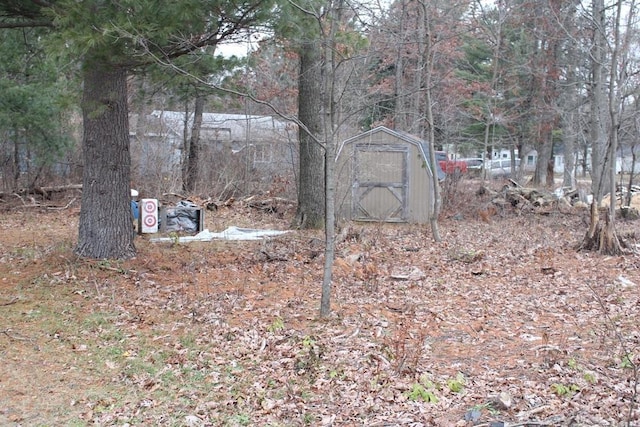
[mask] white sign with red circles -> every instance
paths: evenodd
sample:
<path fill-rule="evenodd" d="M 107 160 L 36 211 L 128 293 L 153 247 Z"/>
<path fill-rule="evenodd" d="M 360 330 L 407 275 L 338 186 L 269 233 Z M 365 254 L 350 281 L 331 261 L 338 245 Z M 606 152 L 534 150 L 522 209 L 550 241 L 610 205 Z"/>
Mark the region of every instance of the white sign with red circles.
<path fill-rule="evenodd" d="M 141 199 L 140 203 L 141 227 L 141 233 L 158 233 L 158 199 Z"/>

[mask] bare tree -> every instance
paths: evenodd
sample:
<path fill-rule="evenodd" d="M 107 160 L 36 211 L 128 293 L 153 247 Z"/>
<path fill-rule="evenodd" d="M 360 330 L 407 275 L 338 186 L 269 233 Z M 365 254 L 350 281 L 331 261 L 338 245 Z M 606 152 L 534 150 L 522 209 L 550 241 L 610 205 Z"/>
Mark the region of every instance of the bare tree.
<path fill-rule="evenodd" d="M 346 21 L 355 14 L 355 10 L 343 0 L 327 0 L 319 4 L 303 6 L 298 4 L 294 5 L 314 28 L 309 33 L 315 34 L 317 38 L 305 41 L 306 52 L 301 52 L 301 58 L 307 56 L 315 72 L 305 75 L 311 69 L 301 67 L 301 84 L 308 84 L 313 91 L 302 94 L 302 87 L 299 88 L 299 121 L 305 125 L 301 128 L 312 141 L 314 150 L 320 149 L 324 151 L 324 161 L 320 163 L 323 169 L 317 169 L 318 165 L 302 164 L 303 159 L 301 154 L 300 172 L 301 176 L 305 167 L 310 167 L 324 172 L 322 179 L 323 186 L 319 185 L 317 175 L 314 182 L 306 183 L 307 188 L 298 190 L 316 192 L 323 188 L 325 243 L 323 277 L 320 308 L 320 317 L 327 317 L 330 313 L 330 307 L 333 265 L 335 254 L 335 166 L 338 142 L 343 121 L 341 111 L 344 107 L 345 92 L 348 85 L 352 59 L 355 49 L 348 47 L 340 46 L 339 38 L 353 32 Z M 315 117 L 308 117 L 302 108 L 315 112 Z M 301 145 L 301 151 L 311 147 Z M 316 77 L 313 83 L 305 80 Z M 306 184 L 301 181 L 300 187 Z"/>
<path fill-rule="evenodd" d="M 620 126 L 620 115 L 623 99 L 621 91 L 629 74 L 623 59 L 627 54 L 626 49 L 630 45 L 622 39 L 621 26 L 623 13 L 622 2 L 618 2 L 614 9 L 611 50 L 608 63 L 609 69 L 606 74 L 605 64 L 607 59 L 606 50 L 607 46 L 606 27 L 607 18 L 604 0 L 593 0 L 592 7 L 594 30 L 592 61 L 592 94 L 591 98 L 592 122 L 591 127 L 593 143 L 600 143 L 592 149 L 593 156 L 592 173 L 593 199 L 591 206 L 590 226 L 580 247 L 582 249 L 595 250 L 607 254 L 621 254 L 625 245 L 618 237 L 615 227 L 616 193 L 616 163 L 615 158 L 617 151 Z M 604 221 L 600 220 L 598 208 L 607 187 L 609 191 L 609 206 Z M 630 10 L 626 18 L 632 22 L 635 9 L 635 1 L 631 0 Z"/>

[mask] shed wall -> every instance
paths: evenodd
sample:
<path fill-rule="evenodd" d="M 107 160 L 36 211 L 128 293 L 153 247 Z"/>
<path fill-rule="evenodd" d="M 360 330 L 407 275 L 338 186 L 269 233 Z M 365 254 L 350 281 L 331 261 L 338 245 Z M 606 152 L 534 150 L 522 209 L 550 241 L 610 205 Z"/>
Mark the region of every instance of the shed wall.
<path fill-rule="evenodd" d="M 404 221 L 415 223 L 428 223 L 431 204 L 431 178 L 425 166 L 421 151 L 417 145 L 395 135 L 382 131 L 364 133 L 359 137 L 354 137 L 344 144 L 337 162 L 336 175 L 337 183 L 336 202 L 338 219 L 356 220 L 359 214 L 353 210 L 354 201 L 355 153 L 357 146 L 372 145 L 377 146 L 370 153 L 380 150 L 381 163 L 369 170 L 357 174 L 373 177 L 378 174 L 381 182 L 388 182 L 390 175 L 396 180 L 400 173 L 391 175 L 382 162 L 391 157 L 384 153 L 385 146 L 391 149 L 402 147 L 408 153 L 406 165 L 406 178 L 408 185 L 406 196 L 406 205 Z M 393 210 L 396 201 L 390 193 L 380 192 L 379 200 L 373 201 L 369 198 L 368 203 L 381 203 L 379 207 L 373 208 L 378 212 L 385 212 L 385 203 L 390 204 L 387 210 Z M 398 222 L 398 217 L 390 217 L 388 220 Z M 378 197 L 372 193 L 369 197 Z M 369 166 L 374 162 L 368 161 Z"/>

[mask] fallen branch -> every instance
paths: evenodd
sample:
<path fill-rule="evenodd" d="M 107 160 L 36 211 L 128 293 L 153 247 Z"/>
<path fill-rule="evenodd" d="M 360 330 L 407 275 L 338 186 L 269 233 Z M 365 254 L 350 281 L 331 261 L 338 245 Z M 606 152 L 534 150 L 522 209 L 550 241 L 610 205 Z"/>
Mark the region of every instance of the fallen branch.
<path fill-rule="evenodd" d="M 17 193 L 13 193 L 11 194 L 20 199 L 20 201 L 24 204 L 22 205 L 26 205 L 25 201 L 24 201 L 23 197 L 22 197 Z M 1 198 L 3 196 L 1 195 L 0 195 Z"/>
<path fill-rule="evenodd" d="M 50 193 L 54 193 L 63 192 L 71 190 L 82 190 L 82 184 L 70 184 L 68 185 L 50 186 L 26 188 L 19 189 L 13 192 L 9 193 L 0 192 L 0 199 L 5 198 L 9 196 L 14 196 L 19 198 L 24 204 L 24 200 L 21 195 L 37 194 L 43 196 L 44 198 L 48 198 Z"/>
<path fill-rule="evenodd" d="M 50 206 L 52 207 L 47 207 L 47 209 L 54 210 L 65 210 L 69 208 L 77 199 L 78 198 L 73 198 L 64 206 L 60 207 L 56 207 Z"/>
<path fill-rule="evenodd" d="M 527 421 L 519 422 L 514 424 L 508 423 L 503 423 L 504 426 L 513 427 L 529 427 L 538 426 L 542 427 L 551 426 L 570 425 L 565 422 L 568 418 L 561 416 L 552 416 L 548 420 L 538 421 Z M 477 424 L 476 427 L 489 427 L 493 425 L 493 423 L 485 423 L 481 424 Z M 571 416 L 570 420 L 574 420 Z"/>
<path fill-rule="evenodd" d="M 172 192 L 167 192 L 162 194 L 162 198 L 170 197 L 174 197 L 178 198 L 182 200 L 187 200 L 189 199 L 186 195 L 178 193 Z"/>
<path fill-rule="evenodd" d="M 43 195 L 47 199 L 50 193 L 54 193 L 63 192 L 71 190 L 82 190 L 82 184 L 70 184 L 68 185 L 50 186 L 34 187 L 30 192 L 31 192 Z"/>
<path fill-rule="evenodd" d="M 264 250 L 261 250 L 260 253 L 264 255 L 266 257 L 266 261 L 268 262 L 279 261 L 287 261 L 290 260 L 286 257 L 277 254 L 273 254 L 268 252 Z"/>
<path fill-rule="evenodd" d="M 21 341 L 32 341 L 32 339 L 31 338 L 18 336 L 11 334 L 11 329 L 6 329 L 2 331 L 1 332 L 11 339 Z"/>
<path fill-rule="evenodd" d="M 82 184 L 68 184 L 70 185 L 53 186 L 49 186 L 41 187 L 43 191 L 50 192 L 58 192 L 76 189 L 82 190 Z"/>

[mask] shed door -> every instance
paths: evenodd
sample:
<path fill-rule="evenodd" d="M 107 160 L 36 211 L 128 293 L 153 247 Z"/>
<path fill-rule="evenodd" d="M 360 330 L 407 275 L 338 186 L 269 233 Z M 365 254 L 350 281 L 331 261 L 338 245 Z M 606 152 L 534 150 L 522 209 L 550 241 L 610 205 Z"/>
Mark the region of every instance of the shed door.
<path fill-rule="evenodd" d="M 381 145 L 377 146 L 367 145 L 356 145 L 354 163 L 353 200 L 353 220 L 400 222 L 406 221 L 407 215 L 408 171 L 408 164 L 409 150 L 407 146 Z"/>

